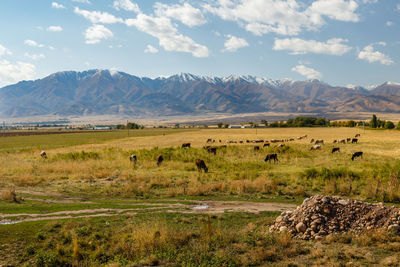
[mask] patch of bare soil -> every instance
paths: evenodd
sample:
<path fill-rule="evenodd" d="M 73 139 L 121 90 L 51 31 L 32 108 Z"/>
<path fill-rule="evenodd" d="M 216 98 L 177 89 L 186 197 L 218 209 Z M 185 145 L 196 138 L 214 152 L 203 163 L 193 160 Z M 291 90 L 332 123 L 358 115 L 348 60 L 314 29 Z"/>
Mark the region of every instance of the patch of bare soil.
<path fill-rule="evenodd" d="M 16 214 L 0 214 L 0 224 L 10 224 L 29 221 L 52 220 L 86 217 L 102 217 L 126 215 L 133 215 L 140 211 L 153 210 L 156 212 L 174 212 L 198 214 L 218 214 L 228 212 L 245 212 L 258 214 L 259 212 L 268 211 L 282 211 L 293 210 L 296 206 L 296 205 L 284 203 L 270 203 L 256 202 L 234 201 L 198 201 L 196 205 L 187 205 L 179 203 L 132 203 L 132 205 L 145 205 L 150 206 L 145 208 L 120 209 L 110 208 L 85 209 L 79 210 L 60 211 L 51 213 L 37 214 L 22 213 Z M 126 206 L 131 204 L 122 204 Z"/>

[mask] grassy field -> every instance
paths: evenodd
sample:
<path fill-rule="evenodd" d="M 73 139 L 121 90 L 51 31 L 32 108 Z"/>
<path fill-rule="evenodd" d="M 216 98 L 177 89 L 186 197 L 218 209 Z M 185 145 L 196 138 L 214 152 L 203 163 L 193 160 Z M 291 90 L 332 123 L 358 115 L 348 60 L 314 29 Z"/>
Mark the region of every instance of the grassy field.
<path fill-rule="evenodd" d="M 122 139 L 130 137 L 150 136 L 154 136 L 179 132 L 182 130 L 176 129 L 148 129 L 144 130 L 121 130 L 92 132 L 70 133 L 61 134 L 41 135 L 18 136 L 4 137 L 0 138 L 0 153 L 5 153 L 27 151 L 63 147 L 67 147 L 88 144 L 96 144 L 117 139 Z"/>
<path fill-rule="evenodd" d="M 35 136 L 5 137 L 0 139 L 0 186 L 3 190 L 0 206 L 0 221 L 24 221 L 16 224 L 0 226 L 0 263 L 56 266 L 65 265 L 91 265 L 134 266 L 164 264 L 192 266 L 231 266 L 254 265 L 291 266 L 329 265 L 340 266 L 353 261 L 353 266 L 378 264 L 383 265 L 396 264 L 399 259 L 400 238 L 385 233 L 375 232 L 360 236 L 345 235 L 326 238 L 322 241 L 296 241 L 286 234 L 269 233 L 269 227 L 279 211 L 250 212 L 258 203 L 299 204 L 304 198 L 316 194 L 338 195 L 369 201 L 382 201 L 396 206 L 400 201 L 400 130 L 365 130 L 354 128 L 279 128 L 266 129 L 138 130 L 128 138 L 126 132 L 115 132 Z M 241 205 L 248 205 L 249 212 L 233 208 L 232 212 L 223 211 L 216 214 L 193 212 L 192 207 L 198 203 L 212 201 L 219 205 L 240 201 Z M 254 151 L 254 145 L 245 140 L 262 139 L 266 140 L 295 138 L 280 148 L 276 144 Z M 359 144 L 333 144 L 333 140 L 353 137 L 360 132 Z M 197 158 L 203 159 L 209 168 L 209 173 L 199 173 L 194 163 Z M 311 151 L 310 138 L 325 140 L 322 150 Z M 264 163 L 266 153 L 278 153 L 279 163 Z M 204 149 L 205 145 L 222 146 L 214 156 Z M 357 151 L 364 151 L 364 158 L 351 161 L 351 154 Z M 137 154 L 138 164 L 130 163 L 129 157 L 133 153 Z M 157 168 L 156 159 L 162 153 L 165 161 Z M 187 142 L 193 144 L 191 149 L 181 149 L 180 145 Z M 39 152 L 45 149 L 49 159 L 41 159 Z M 332 147 L 340 147 L 341 153 L 331 154 Z M 208 138 L 215 139 L 217 143 L 205 144 Z M 308 135 L 307 139 L 297 140 L 298 136 Z M 18 198 L 9 197 L 14 189 Z M 227 140 L 245 143 L 227 144 Z M 17 252 L 17 258 L 6 257 Z"/>

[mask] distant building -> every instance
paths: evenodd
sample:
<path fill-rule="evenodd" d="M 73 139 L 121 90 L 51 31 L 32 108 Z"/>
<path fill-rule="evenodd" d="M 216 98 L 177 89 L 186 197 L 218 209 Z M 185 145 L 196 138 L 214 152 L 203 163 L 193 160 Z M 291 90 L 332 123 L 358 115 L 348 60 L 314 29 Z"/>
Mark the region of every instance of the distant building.
<path fill-rule="evenodd" d="M 92 130 L 110 130 L 111 128 L 112 127 L 104 126 L 97 126 L 92 128 L 94 129 Z"/>

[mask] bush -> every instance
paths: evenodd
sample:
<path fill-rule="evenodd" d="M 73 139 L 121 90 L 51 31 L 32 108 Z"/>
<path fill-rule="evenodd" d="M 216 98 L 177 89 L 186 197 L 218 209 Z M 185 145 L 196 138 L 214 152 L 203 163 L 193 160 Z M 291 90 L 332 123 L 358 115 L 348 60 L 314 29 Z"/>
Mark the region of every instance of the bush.
<path fill-rule="evenodd" d="M 83 151 L 79 152 L 71 152 L 63 154 L 58 154 L 57 153 L 56 158 L 66 160 L 81 160 L 96 159 L 100 159 L 100 157 L 99 153 L 95 152 L 88 152 Z"/>

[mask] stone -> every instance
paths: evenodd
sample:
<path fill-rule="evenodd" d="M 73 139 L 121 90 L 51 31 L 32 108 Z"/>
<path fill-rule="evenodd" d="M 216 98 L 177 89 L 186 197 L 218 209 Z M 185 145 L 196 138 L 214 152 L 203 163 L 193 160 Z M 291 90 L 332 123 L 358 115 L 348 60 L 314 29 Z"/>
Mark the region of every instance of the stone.
<path fill-rule="evenodd" d="M 298 233 L 304 233 L 306 230 L 306 225 L 303 223 L 301 222 L 297 224 L 296 227 L 295 227 Z"/>

